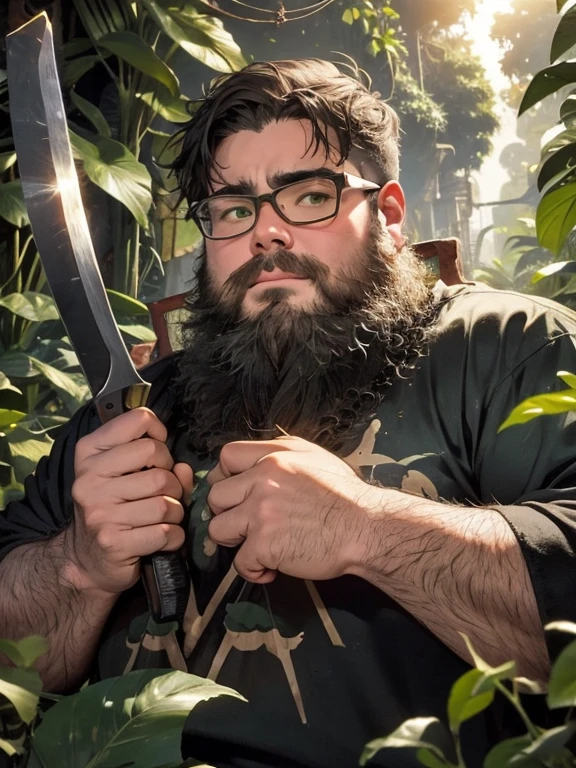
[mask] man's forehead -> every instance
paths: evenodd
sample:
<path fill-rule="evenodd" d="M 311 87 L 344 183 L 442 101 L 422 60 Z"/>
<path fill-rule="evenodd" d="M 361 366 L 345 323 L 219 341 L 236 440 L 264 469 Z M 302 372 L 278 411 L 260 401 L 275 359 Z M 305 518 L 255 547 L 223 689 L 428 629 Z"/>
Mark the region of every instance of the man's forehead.
<path fill-rule="evenodd" d="M 243 130 L 231 135 L 222 142 L 215 154 L 211 188 L 215 190 L 227 185 L 242 183 L 257 186 L 265 181 L 271 188 L 278 185 L 272 182 L 280 176 L 302 170 L 321 168 L 328 168 L 332 170 L 352 170 L 340 162 L 340 150 L 337 146 L 336 136 L 328 136 L 331 140 L 331 147 L 328 153 L 323 143 L 316 147 L 311 124 L 307 121 L 287 120 L 269 123 L 261 131 Z"/>

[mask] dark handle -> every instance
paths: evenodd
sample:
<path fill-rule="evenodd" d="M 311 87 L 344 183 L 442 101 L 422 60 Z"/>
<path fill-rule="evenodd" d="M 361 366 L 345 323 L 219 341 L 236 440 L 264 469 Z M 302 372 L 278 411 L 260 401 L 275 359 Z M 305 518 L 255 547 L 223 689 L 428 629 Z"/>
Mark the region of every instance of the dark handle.
<path fill-rule="evenodd" d="M 148 598 L 149 609 L 154 620 L 158 623 L 179 621 L 183 619 L 186 610 L 190 589 L 190 578 L 186 561 L 179 552 L 164 552 L 141 558 L 141 566 L 142 578 Z"/>
<path fill-rule="evenodd" d="M 148 600 L 150 613 L 156 623 L 180 622 L 184 617 L 190 591 L 190 577 L 186 561 L 180 552 L 161 552 L 141 558 L 141 573 Z M 145 405 L 149 387 L 134 385 L 127 392 L 119 391 L 100 397 L 97 402 L 97 409 L 103 424 L 115 416 L 132 408 Z"/>

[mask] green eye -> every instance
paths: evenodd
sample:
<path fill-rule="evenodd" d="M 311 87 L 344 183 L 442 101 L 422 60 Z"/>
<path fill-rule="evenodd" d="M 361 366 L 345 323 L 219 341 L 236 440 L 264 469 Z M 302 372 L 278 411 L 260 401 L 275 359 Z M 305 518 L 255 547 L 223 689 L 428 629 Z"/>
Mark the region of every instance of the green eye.
<path fill-rule="evenodd" d="M 219 217 L 223 220 L 234 221 L 251 217 L 253 215 L 253 211 L 251 209 L 244 207 L 234 207 L 223 212 Z"/>
<path fill-rule="evenodd" d="M 298 205 L 302 205 L 317 206 L 325 204 L 329 199 L 330 201 L 330 196 L 326 194 L 318 192 L 311 192 L 313 193 L 308 193 L 302 196 L 297 202 Z"/>

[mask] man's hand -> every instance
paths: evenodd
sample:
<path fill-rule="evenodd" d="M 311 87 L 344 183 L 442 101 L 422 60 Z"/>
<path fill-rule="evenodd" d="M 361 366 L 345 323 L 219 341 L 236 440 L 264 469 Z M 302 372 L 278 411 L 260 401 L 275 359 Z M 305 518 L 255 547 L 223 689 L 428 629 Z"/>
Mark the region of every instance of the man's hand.
<path fill-rule="evenodd" d="M 277 571 L 304 579 L 329 579 L 344 575 L 364 549 L 369 525 L 369 511 L 378 506 L 380 489 L 368 485 L 343 461 L 325 450 L 300 438 L 283 437 L 269 441 L 243 441 L 230 443 L 222 448 L 219 464 L 207 475 L 211 488 L 208 497 L 209 506 L 215 515 L 209 526 L 210 537 L 217 543 L 226 546 L 241 546 L 234 562 L 239 573 L 250 582 L 267 583 L 274 579 Z"/>
<path fill-rule="evenodd" d="M 70 561 L 67 577 L 79 589 L 116 595 L 133 585 L 139 579 L 139 558 L 160 551 L 176 550 L 183 544 L 185 533 L 179 524 L 183 517 L 182 496 L 191 492 L 194 473 L 188 464 L 175 464 L 165 443 L 167 436 L 166 428 L 149 408 L 137 408 L 116 418 L 79 440 L 75 453 L 75 480 L 72 490 L 75 512 L 74 522 L 66 534 L 66 548 Z"/>

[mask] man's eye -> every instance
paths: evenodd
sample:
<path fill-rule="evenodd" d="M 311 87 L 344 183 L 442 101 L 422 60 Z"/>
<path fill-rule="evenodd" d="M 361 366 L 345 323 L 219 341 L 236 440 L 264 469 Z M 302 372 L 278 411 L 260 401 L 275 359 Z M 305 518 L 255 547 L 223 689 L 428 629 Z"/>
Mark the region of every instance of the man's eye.
<path fill-rule="evenodd" d="M 221 220 L 233 221 L 247 218 L 252 216 L 252 211 L 245 207 L 235 207 L 223 211 L 220 215 Z"/>
<path fill-rule="evenodd" d="M 316 192 L 308 193 L 299 198 L 297 202 L 298 205 L 318 206 L 323 204 L 331 199 L 329 195 L 324 193 Z"/>

